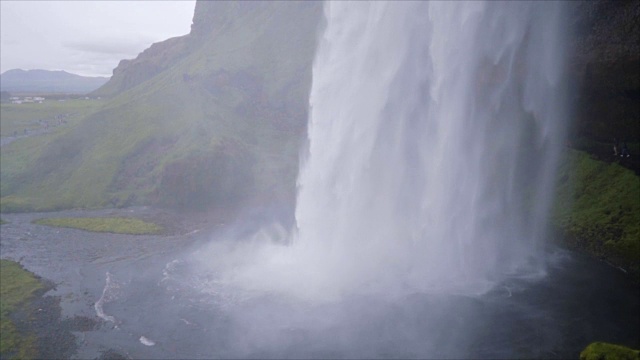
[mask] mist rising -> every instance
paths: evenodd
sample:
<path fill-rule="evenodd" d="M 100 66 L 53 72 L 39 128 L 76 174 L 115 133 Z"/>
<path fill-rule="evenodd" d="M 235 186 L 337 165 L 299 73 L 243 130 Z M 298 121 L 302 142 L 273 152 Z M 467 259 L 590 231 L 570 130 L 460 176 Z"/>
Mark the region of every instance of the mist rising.
<path fill-rule="evenodd" d="M 544 260 L 540 257 L 545 238 L 556 161 L 564 133 L 562 5 L 557 3 L 427 2 L 388 3 L 340 2 L 325 5 L 327 24 L 316 53 L 310 102 L 309 145 L 299 176 L 295 227 L 286 239 L 274 239 L 290 245 L 258 245 L 254 242 L 230 258 L 239 258 L 232 271 L 221 269 L 218 256 L 210 259 L 226 281 L 252 290 L 289 292 L 310 299 L 339 296 L 347 292 L 413 293 L 483 293 L 508 275 L 538 275 L 544 272 Z"/>

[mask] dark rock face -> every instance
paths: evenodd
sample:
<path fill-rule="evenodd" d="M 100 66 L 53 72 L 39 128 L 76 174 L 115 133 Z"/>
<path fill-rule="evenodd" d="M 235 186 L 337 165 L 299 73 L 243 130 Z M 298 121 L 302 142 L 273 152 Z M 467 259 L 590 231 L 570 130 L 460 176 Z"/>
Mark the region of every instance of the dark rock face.
<path fill-rule="evenodd" d="M 623 60 L 637 60 L 640 53 L 640 44 L 638 40 L 640 21 L 640 6 L 637 1 L 584 1 L 574 3 L 574 23 L 577 37 L 576 41 L 575 56 L 584 63 L 613 63 Z"/>
<path fill-rule="evenodd" d="M 614 138 L 621 142 L 638 144 L 640 132 L 640 67 L 640 1 L 584 1 L 571 4 L 573 28 L 576 34 L 570 52 L 569 71 L 576 86 L 575 119 L 571 140 L 578 143 L 578 148 L 602 156 L 602 152 L 612 152 Z"/>
<path fill-rule="evenodd" d="M 196 37 L 205 36 L 211 34 L 219 33 L 221 29 L 250 12 L 259 10 L 267 5 L 263 2 L 259 1 L 241 1 L 237 2 L 231 1 L 197 1 L 194 13 L 193 23 L 191 29 L 191 34 Z"/>

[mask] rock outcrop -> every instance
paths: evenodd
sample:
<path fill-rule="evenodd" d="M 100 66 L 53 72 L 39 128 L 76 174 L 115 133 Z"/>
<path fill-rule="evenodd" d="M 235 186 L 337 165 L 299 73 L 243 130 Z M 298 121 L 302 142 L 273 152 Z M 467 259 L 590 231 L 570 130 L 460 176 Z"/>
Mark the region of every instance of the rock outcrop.
<path fill-rule="evenodd" d="M 594 153 L 611 152 L 614 138 L 634 144 L 637 156 L 640 126 L 640 56 L 640 1 L 583 1 L 571 3 L 573 14 L 572 18 L 575 35 L 570 54 L 569 67 L 577 87 L 575 93 L 579 96 L 575 104 L 575 119 L 572 140 L 579 143 L 583 149 Z"/>

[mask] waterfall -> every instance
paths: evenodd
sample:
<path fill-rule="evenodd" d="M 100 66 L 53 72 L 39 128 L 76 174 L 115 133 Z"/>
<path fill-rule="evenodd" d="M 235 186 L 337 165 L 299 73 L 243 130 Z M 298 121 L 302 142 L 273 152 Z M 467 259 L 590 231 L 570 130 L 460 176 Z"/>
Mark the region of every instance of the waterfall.
<path fill-rule="evenodd" d="M 306 264 L 328 285 L 349 288 L 359 284 L 379 283 L 388 285 L 400 282 L 407 286 L 423 290 L 454 289 L 483 286 L 515 272 L 540 269 L 541 246 L 546 234 L 546 220 L 552 195 L 554 170 L 563 135 L 561 4 L 545 2 L 446 2 L 328 2 L 325 7 L 327 25 L 316 55 L 310 100 L 309 147 L 298 181 L 299 190 L 296 212 L 298 232 L 293 245 L 304 250 Z"/>
<path fill-rule="evenodd" d="M 320 39 L 313 68 L 307 148 L 303 156 L 299 177 L 295 227 L 287 247 L 262 241 L 225 245 L 205 253 L 221 254 L 213 262 L 221 283 L 255 291 L 286 292 L 312 299 L 335 298 L 352 291 L 403 294 L 415 292 L 481 294 L 506 277 L 544 273 L 543 249 L 553 191 L 554 172 L 564 136 L 564 106 L 562 4 L 550 2 L 356 2 L 325 2 L 326 27 Z M 212 263 L 208 254 L 202 262 Z M 267 231 L 255 236 L 263 238 Z"/>

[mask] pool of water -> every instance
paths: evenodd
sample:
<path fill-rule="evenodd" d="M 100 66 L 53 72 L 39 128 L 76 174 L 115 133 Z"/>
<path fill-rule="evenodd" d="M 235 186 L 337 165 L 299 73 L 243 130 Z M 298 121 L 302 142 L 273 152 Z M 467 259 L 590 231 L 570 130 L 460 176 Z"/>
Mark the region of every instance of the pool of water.
<path fill-rule="evenodd" d="M 503 281 L 486 294 L 474 296 L 413 293 L 400 296 L 350 295 L 335 301 L 312 302 L 275 294 L 237 291 L 217 282 L 215 277 L 190 266 L 189 259 L 205 242 L 218 241 L 227 234 L 224 228 L 169 236 L 135 236 L 92 233 L 71 229 L 60 229 L 30 224 L 34 218 L 73 215 L 66 212 L 55 214 L 2 214 L 9 224 L 2 225 L 0 247 L 2 257 L 19 261 L 29 270 L 56 283 L 56 288 L 47 294 L 60 297 L 64 317 L 85 316 L 96 319 L 98 325 L 93 330 L 76 333 L 79 358 L 95 358 L 107 350 L 132 358 L 310 358 L 577 358 L 581 349 L 592 341 L 607 341 L 637 347 L 640 336 L 640 299 L 636 286 L 619 270 L 585 256 L 556 248 L 548 249 L 549 264 L 546 276 L 536 278 L 516 277 Z"/>

